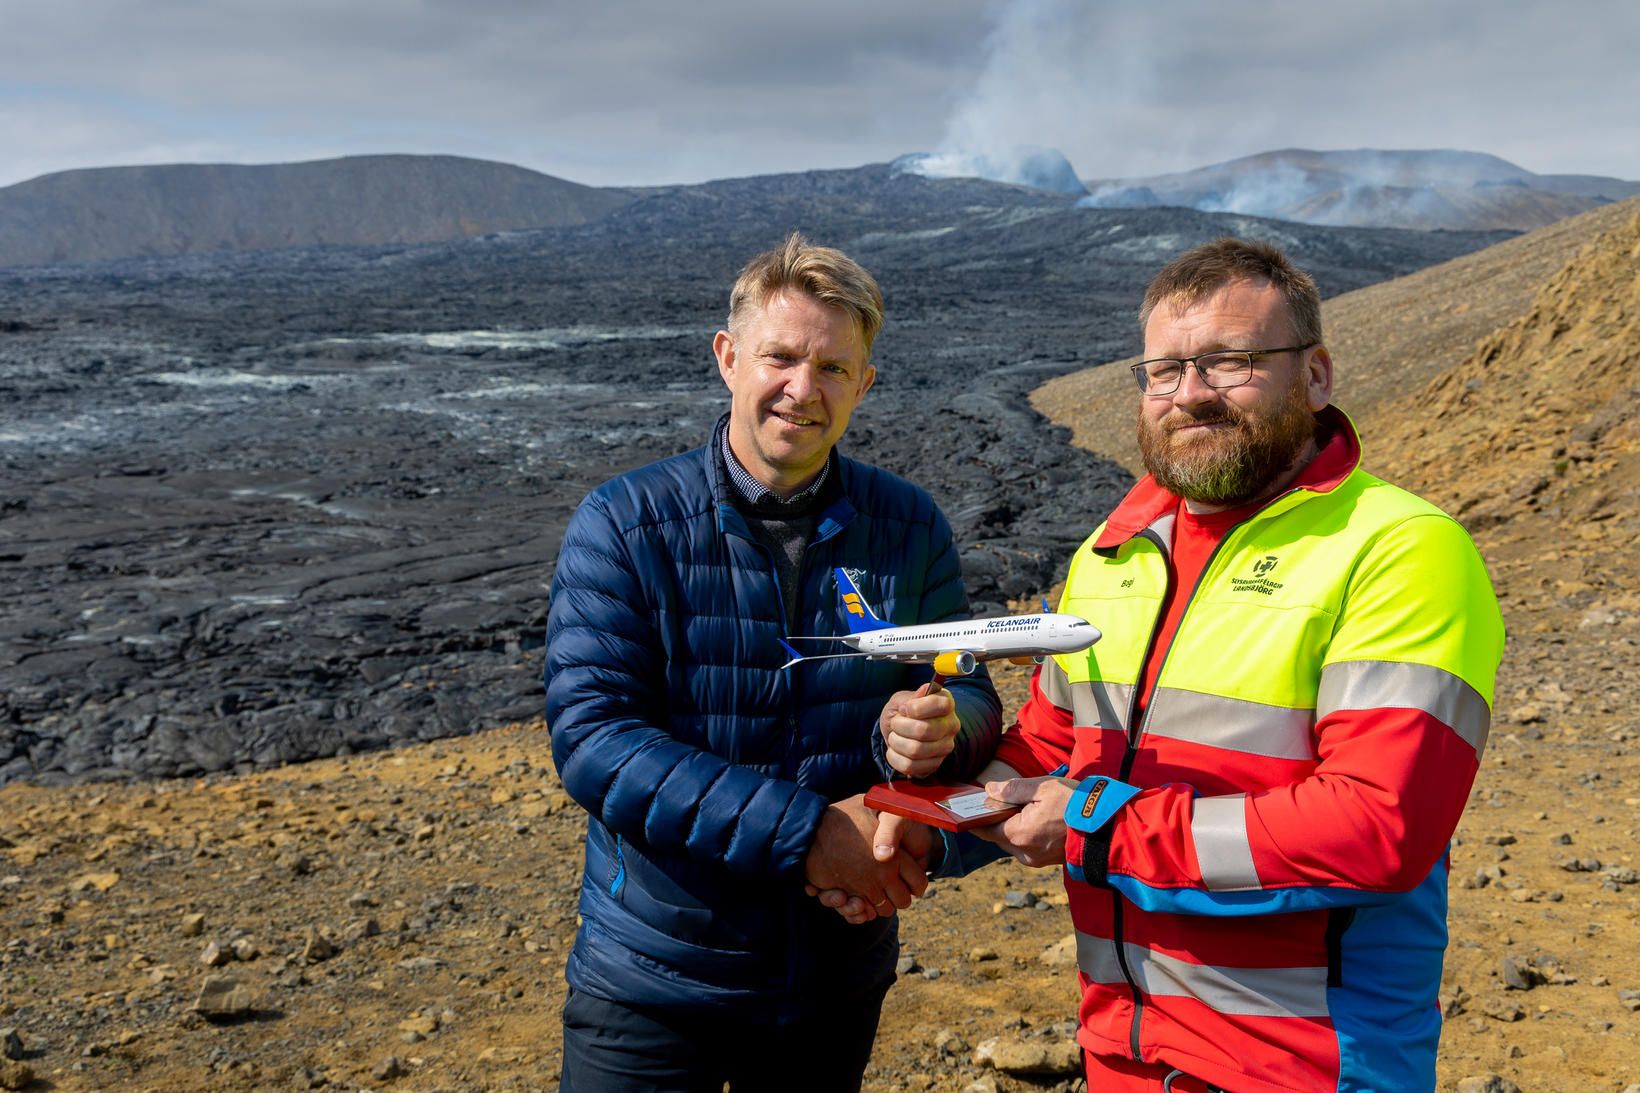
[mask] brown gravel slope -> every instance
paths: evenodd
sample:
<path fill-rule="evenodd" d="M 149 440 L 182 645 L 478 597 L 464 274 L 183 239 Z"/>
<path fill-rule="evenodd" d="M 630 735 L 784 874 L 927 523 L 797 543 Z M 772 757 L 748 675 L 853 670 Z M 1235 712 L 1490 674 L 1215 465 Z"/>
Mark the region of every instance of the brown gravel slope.
<path fill-rule="evenodd" d="M 49 790 L 17 784 L 0 789 L 0 1087 L 46 1090 L 554 1090 L 562 962 L 573 930 L 582 820 L 553 777 L 544 729 L 538 724 L 385 753 L 316 762 L 243 777 Z M 1453 851 L 1452 941 L 1443 992 L 1448 1014 L 1440 1072 L 1441 1089 L 1624 1090 L 1640 1082 L 1640 723 L 1635 712 L 1640 617 L 1634 369 L 1640 337 L 1640 208 L 1632 205 L 1541 275 L 1506 322 L 1403 400 L 1367 409 L 1369 453 L 1387 477 L 1423 491 L 1468 521 L 1492 567 L 1511 632 L 1491 744 Z M 942 886 L 905 916 L 903 978 L 891 994 L 866 1088 L 874 1092 L 1068 1089 L 1075 988 L 1058 874 L 1006 865 Z M 1483 306 L 1455 293 L 1394 287 L 1406 307 L 1361 307 L 1361 332 L 1335 316 L 1336 336 L 1381 345 L 1407 326 L 1435 329 Z M 1475 255 L 1477 286 L 1504 283 L 1529 237 L 1509 243 L 1516 260 Z M 211 1020 L 197 1010 L 210 979 L 231 1015 Z M 1023 670 L 1004 667 L 1000 679 L 1010 709 L 1023 697 Z"/>
<path fill-rule="evenodd" d="M 1466 523 L 1489 563 L 1511 633 L 1499 683 L 1492 742 L 1453 855 L 1455 887 L 1446 986 L 1460 1004 L 1443 1042 L 1446 1071 L 1489 1069 L 1511 1077 L 1525 1089 L 1602 1089 L 1640 1082 L 1640 841 L 1640 452 L 1636 366 L 1640 364 L 1640 204 L 1630 201 L 1623 221 L 1598 236 L 1542 285 L 1526 314 L 1483 338 L 1461 362 L 1417 391 L 1378 407 L 1369 443 L 1378 473 L 1434 499 Z M 1510 960 L 1532 990 L 1507 989 Z"/>

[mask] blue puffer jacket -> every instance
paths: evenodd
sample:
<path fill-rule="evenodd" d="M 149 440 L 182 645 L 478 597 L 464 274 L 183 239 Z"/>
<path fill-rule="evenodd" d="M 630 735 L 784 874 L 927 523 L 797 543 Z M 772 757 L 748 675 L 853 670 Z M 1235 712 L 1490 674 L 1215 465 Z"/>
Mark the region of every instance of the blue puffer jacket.
<path fill-rule="evenodd" d="M 785 1022 L 890 978 L 897 949 L 893 918 L 854 928 L 802 892 L 805 858 L 826 803 L 854 795 L 884 777 L 876 720 L 888 695 L 928 680 L 929 668 L 848 658 L 817 660 L 781 671 L 785 625 L 774 560 L 748 529 L 709 446 L 628 473 L 599 487 L 579 506 L 566 531 L 554 579 L 547 635 L 546 704 L 554 755 L 565 789 L 589 814 L 580 928 L 566 971 L 574 989 L 634 1005 L 720 1007 L 749 1020 Z M 899 625 L 965 617 L 968 605 L 949 526 L 926 492 L 887 472 L 834 455 L 840 493 L 821 513 L 801 571 L 800 634 L 847 633 L 832 571 L 838 564 L 865 572 L 860 586 L 883 618 Z M 1000 704 L 984 672 L 949 683 L 964 729 L 943 773 L 971 777 L 993 750 L 999 727 Z"/>

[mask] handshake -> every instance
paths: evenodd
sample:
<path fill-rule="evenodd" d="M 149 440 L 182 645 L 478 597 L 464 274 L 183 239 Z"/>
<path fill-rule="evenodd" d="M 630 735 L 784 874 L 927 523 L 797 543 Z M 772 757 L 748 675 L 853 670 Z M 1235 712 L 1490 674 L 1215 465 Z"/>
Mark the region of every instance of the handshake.
<path fill-rule="evenodd" d="M 827 806 L 805 864 L 805 891 L 855 925 L 895 914 L 925 893 L 937 850 L 944 850 L 937 832 L 925 825 L 891 813 L 877 813 L 865 806 L 862 794 Z M 1064 808 L 1077 783 L 1058 777 L 1021 778 L 1006 765 L 994 761 L 980 774 L 988 795 L 1023 808 L 1000 823 L 974 829 L 971 833 L 995 845 L 1030 867 L 1044 867 L 1064 863 Z M 899 692 L 886 705 L 879 722 L 888 761 L 897 772 L 913 778 L 934 773 L 953 748 L 958 725 L 949 693 Z"/>

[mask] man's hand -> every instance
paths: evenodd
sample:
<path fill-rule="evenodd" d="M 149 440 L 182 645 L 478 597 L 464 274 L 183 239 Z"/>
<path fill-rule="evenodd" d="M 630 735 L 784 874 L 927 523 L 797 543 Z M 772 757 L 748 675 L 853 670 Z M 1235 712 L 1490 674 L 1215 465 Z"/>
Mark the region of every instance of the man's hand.
<path fill-rule="evenodd" d="M 837 909 L 853 921 L 847 910 L 848 898 L 857 898 L 872 911 L 870 917 L 886 916 L 906 907 L 927 889 L 925 867 L 914 856 L 919 843 L 914 836 L 905 837 L 903 846 L 888 849 L 887 858 L 878 858 L 877 815 L 863 805 L 863 794 L 829 805 L 823 815 L 805 865 L 806 889 L 822 898 L 822 902 Z M 930 841 L 925 831 L 920 845 L 925 861 Z M 832 890 L 845 894 L 838 902 Z"/>
<path fill-rule="evenodd" d="M 891 864 L 900 870 L 901 880 L 911 887 L 914 881 L 921 883 L 915 890 L 919 896 L 926 887 L 926 874 L 935 838 L 932 828 L 887 812 L 878 814 L 872 849 L 873 856 L 878 863 Z M 805 886 L 807 893 L 817 898 L 822 904 L 835 910 L 853 926 L 895 913 L 895 907 L 892 903 L 880 909 L 861 896 L 852 894 L 840 888 L 819 889 L 811 882 Z M 915 878 L 906 876 L 907 861 L 916 871 Z"/>
<path fill-rule="evenodd" d="M 879 724 L 885 743 L 886 758 L 894 770 L 910 777 L 922 777 L 934 773 L 953 749 L 960 725 L 955 712 L 955 703 L 948 691 L 931 682 L 923 685 L 916 691 L 898 691 L 889 699 L 880 716 Z"/>
<path fill-rule="evenodd" d="M 1023 864 L 1035 868 L 1063 864 L 1065 860 L 1066 825 L 1064 821 L 1065 807 L 1077 783 L 1070 779 L 1050 776 L 993 781 L 986 783 L 986 794 L 997 800 L 1025 806 L 1021 811 L 1003 822 L 973 829 L 973 834 L 1002 847 Z"/>

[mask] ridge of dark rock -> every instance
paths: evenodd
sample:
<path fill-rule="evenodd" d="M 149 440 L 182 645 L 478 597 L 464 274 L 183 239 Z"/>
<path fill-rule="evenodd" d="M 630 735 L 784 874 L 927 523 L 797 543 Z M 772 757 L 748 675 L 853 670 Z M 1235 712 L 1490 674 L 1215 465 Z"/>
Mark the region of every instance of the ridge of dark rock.
<path fill-rule="evenodd" d="M 1180 210 L 1077 210 L 1066 199 L 1000 184 L 896 175 L 886 166 L 654 190 L 592 223 L 438 244 L 201 255 L 0 271 L 9 332 L 0 339 L 0 372 L 12 398 L 0 434 L 0 580 L 16 591 L 0 609 L 0 778 L 51 782 L 249 769 L 472 731 L 538 714 L 541 637 L 558 538 L 575 504 L 607 475 L 700 444 L 727 401 L 708 348 L 739 264 L 795 227 L 857 257 L 881 279 L 889 321 L 874 350 L 879 382 L 854 419 L 844 450 L 926 485 L 952 520 L 978 612 L 1050 591 L 1070 551 L 1131 481 L 1118 466 L 1081 450 L 1029 408 L 1028 393 L 1045 380 L 1129 349 L 1143 283 L 1172 254 L 1225 233 L 1258 234 L 1289 248 L 1332 295 L 1493 243 L 1502 235 L 1323 228 Z"/>
<path fill-rule="evenodd" d="M 259 165 L 181 164 L 96 168 L 53 173 L 0 189 L 0 266 L 93 262 L 126 257 L 151 257 L 324 245 L 358 246 L 455 240 L 491 232 L 584 223 L 632 200 L 626 191 L 590 187 L 508 164 L 444 155 L 369 155 L 308 162 Z"/>

